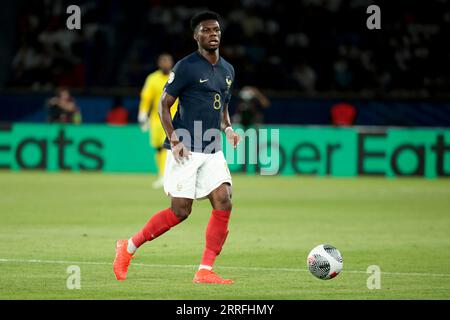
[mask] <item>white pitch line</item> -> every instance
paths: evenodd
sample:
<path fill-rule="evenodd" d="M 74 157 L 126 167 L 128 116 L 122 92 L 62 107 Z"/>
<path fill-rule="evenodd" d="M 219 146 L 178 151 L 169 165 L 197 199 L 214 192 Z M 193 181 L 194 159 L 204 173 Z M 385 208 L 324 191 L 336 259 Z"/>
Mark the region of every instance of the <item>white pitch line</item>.
<path fill-rule="evenodd" d="M 59 260 L 51 260 L 29 259 L 12 259 L 0 258 L 0 263 L 25 263 L 48 264 L 66 264 L 95 265 L 112 266 L 112 262 L 109 263 L 105 262 L 79 261 Z M 280 268 L 258 267 L 248 267 L 226 266 L 221 266 L 220 269 L 232 269 L 236 270 L 259 271 L 275 271 L 298 272 L 308 272 L 308 269 L 290 268 Z M 428 273 L 413 273 L 391 272 L 381 272 L 381 274 L 389 275 L 408 276 L 437 277 L 450 277 L 450 274 Z M 159 264 L 153 264 L 133 263 L 131 265 L 154 268 L 185 268 L 194 269 L 198 267 L 198 265 L 181 265 Z M 345 270 L 344 268 L 343 272 L 348 273 L 367 274 L 367 271 L 353 270 Z"/>

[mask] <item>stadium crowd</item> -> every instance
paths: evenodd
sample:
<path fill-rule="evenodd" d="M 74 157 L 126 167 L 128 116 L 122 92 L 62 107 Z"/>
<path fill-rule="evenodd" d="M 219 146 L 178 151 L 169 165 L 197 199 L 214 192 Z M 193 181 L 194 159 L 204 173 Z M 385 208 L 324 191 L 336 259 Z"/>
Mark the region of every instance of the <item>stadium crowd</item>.
<path fill-rule="evenodd" d="M 450 4 L 446 0 L 429 0 L 425 11 L 419 1 L 408 1 L 406 7 L 381 6 L 382 17 L 381 30 L 367 30 L 366 25 L 368 0 L 300 0 L 286 4 L 273 0 L 229 0 L 214 8 L 209 1 L 198 1 L 196 7 L 189 7 L 181 1 L 107 1 L 79 0 L 82 14 L 82 30 L 70 31 L 66 27 L 68 1 L 31 0 L 22 3 L 19 12 L 15 56 L 12 63 L 8 86 L 50 89 L 60 86 L 69 86 L 75 88 L 98 87 L 141 87 L 146 76 L 156 68 L 154 59 L 162 52 L 170 52 L 176 60 L 196 49 L 188 23 L 191 16 L 200 9 L 208 8 L 220 12 L 224 18 L 222 54 L 237 67 L 236 82 L 238 87 L 250 85 L 265 89 L 311 92 L 333 91 L 350 92 L 372 91 L 377 92 L 426 90 L 432 93 L 446 90 L 450 84 L 448 69 L 450 55 L 443 49 L 450 34 Z"/>

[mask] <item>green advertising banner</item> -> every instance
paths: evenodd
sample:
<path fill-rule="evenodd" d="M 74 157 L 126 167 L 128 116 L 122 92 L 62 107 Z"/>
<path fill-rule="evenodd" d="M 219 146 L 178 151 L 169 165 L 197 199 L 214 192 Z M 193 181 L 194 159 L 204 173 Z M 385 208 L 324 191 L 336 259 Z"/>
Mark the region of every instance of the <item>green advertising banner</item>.
<path fill-rule="evenodd" d="M 253 174 L 311 175 L 349 177 L 361 175 L 370 175 L 391 177 L 406 176 L 415 176 L 432 178 L 450 176 L 450 130 L 444 129 L 357 128 L 307 127 L 293 126 L 266 126 L 256 130 L 251 129 L 246 132 L 236 129 L 244 139 L 236 151 L 224 143 L 224 151 L 231 171 Z M 138 126 L 76 125 L 14 124 L 0 127 L 0 168 L 8 170 L 93 171 L 116 172 L 156 172 L 154 152 L 149 143 L 149 134 L 141 132 Z"/>
<path fill-rule="evenodd" d="M 134 172 L 156 172 L 154 161 L 154 150 L 149 146 L 149 133 L 142 133 L 137 126 L 127 126 L 85 125 L 52 125 L 30 124 L 14 124 L 9 128 L 5 128 L 0 131 L 0 168 L 8 168 L 12 170 L 31 169 L 43 169 L 51 171 L 63 170 L 76 171 Z"/>
<path fill-rule="evenodd" d="M 412 130 L 390 129 L 386 139 L 387 149 L 386 153 L 387 165 L 386 175 L 391 177 L 396 176 L 425 176 L 430 178 L 450 176 L 450 130 L 426 130 L 420 129 Z"/>

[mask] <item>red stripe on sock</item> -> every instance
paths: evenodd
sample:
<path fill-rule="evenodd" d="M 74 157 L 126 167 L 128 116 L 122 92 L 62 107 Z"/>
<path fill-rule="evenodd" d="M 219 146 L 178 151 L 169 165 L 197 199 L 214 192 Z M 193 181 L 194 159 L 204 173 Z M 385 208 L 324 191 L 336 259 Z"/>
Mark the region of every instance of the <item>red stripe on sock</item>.
<path fill-rule="evenodd" d="M 152 216 L 145 226 L 137 233 L 131 238 L 136 247 L 140 247 L 144 243 L 147 241 L 150 241 L 158 237 L 167 231 L 172 227 L 178 224 L 180 221 L 170 207 L 166 209 L 161 211 Z"/>

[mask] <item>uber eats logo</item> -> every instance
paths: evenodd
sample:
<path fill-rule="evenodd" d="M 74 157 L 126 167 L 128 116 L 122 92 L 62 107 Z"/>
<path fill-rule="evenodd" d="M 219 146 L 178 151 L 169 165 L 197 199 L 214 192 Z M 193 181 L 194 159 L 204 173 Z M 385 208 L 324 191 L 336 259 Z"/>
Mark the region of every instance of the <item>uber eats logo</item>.
<path fill-rule="evenodd" d="M 0 169 L 23 169 L 21 170 L 41 169 L 77 171 L 93 171 L 102 170 L 104 165 L 104 161 L 102 157 L 103 143 L 94 137 L 79 137 L 79 135 L 68 135 L 65 127 L 56 128 L 49 126 L 46 132 L 39 130 L 39 134 L 33 133 L 33 126 L 22 130 L 10 127 L 3 127 L 0 131 Z"/>
<path fill-rule="evenodd" d="M 297 128 L 280 128 L 278 173 L 292 175 L 369 176 L 378 176 L 399 177 L 412 176 L 433 178 L 450 176 L 450 130 L 426 129 L 373 129 L 365 129 L 371 131 L 363 131 L 355 129 L 340 129 L 295 127 Z M 248 166 L 241 166 L 238 170 L 246 172 L 257 172 Z"/>

